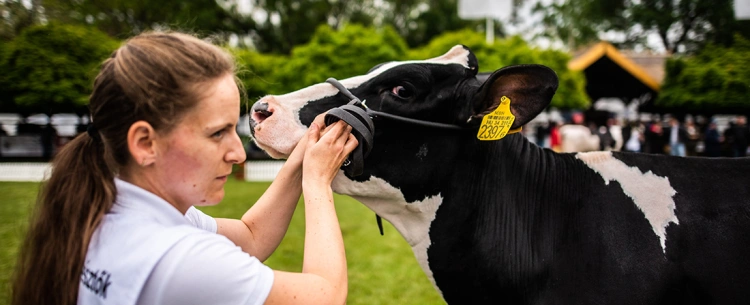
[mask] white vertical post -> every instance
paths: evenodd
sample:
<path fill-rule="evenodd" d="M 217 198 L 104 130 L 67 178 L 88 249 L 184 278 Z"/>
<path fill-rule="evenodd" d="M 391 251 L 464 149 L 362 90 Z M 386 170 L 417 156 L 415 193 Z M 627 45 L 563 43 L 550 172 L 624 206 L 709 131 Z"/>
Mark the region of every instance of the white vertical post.
<path fill-rule="evenodd" d="M 507 20 L 511 17 L 513 9 L 513 0 L 458 0 L 458 16 L 463 19 L 477 20 L 486 19 L 486 43 L 494 43 L 494 24 L 495 18 L 501 22 Z"/>
<path fill-rule="evenodd" d="M 750 20 L 750 0 L 734 0 L 734 6 L 735 16 L 737 20 Z"/>
<path fill-rule="evenodd" d="M 486 21 L 486 42 L 491 45 L 494 41 L 494 22 L 493 18 L 487 16 Z"/>

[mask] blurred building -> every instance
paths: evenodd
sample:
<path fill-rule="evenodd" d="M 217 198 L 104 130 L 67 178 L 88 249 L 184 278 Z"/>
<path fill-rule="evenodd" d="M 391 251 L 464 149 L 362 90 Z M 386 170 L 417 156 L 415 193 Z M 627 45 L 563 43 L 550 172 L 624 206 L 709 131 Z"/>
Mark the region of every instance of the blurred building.
<path fill-rule="evenodd" d="M 665 76 L 665 64 L 669 55 L 649 52 L 637 52 L 630 50 L 619 50 L 607 42 L 600 42 L 592 46 L 575 52 L 573 58 L 567 66 L 572 70 L 582 71 L 587 79 L 586 91 L 592 101 L 592 110 L 609 111 L 614 117 L 634 120 L 639 117 L 639 112 L 648 112 L 655 111 L 652 106 Z"/>

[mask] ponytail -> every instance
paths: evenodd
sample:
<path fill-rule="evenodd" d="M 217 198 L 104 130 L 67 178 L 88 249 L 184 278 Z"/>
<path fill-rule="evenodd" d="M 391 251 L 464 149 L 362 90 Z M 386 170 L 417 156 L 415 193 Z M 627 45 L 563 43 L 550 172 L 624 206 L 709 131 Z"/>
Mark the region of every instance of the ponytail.
<path fill-rule="evenodd" d="M 72 305 L 76 304 L 81 274 L 90 239 L 105 214 L 112 206 L 116 193 L 114 182 L 114 173 L 107 164 L 104 157 L 104 146 L 100 139 L 95 139 L 87 134 L 81 134 L 65 146 L 54 159 L 50 179 L 43 184 L 36 208 L 32 215 L 28 233 L 20 252 L 15 277 L 13 282 L 12 305 L 51 305 L 55 304 Z"/>

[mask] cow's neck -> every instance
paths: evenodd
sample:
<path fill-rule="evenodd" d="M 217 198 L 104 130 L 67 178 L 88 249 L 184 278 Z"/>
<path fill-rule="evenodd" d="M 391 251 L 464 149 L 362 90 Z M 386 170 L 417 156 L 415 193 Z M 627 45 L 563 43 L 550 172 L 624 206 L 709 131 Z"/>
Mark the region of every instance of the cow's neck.
<path fill-rule="evenodd" d="M 521 135 L 512 135 L 493 143 L 472 141 L 456 163 L 451 184 L 465 186 L 460 188 L 450 188 L 454 192 L 443 194 L 445 198 L 432 224 L 430 232 L 432 243 L 429 252 L 430 266 L 451 266 L 450 260 L 456 260 L 455 253 L 465 254 L 467 262 L 480 257 L 487 260 L 498 262 L 499 270 L 465 270 L 470 272 L 507 275 L 508 278 L 497 280 L 515 282 L 544 268 L 544 262 L 553 255 L 553 246 L 563 232 L 560 214 L 570 210 L 580 196 L 578 192 L 586 189 L 580 176 L 588 173 L 581 170 L 581 162 L 569 154 L 558 154 L 534 145 Z M 528 266 L 526 270 L 517 270 L 518 266 Z"/>

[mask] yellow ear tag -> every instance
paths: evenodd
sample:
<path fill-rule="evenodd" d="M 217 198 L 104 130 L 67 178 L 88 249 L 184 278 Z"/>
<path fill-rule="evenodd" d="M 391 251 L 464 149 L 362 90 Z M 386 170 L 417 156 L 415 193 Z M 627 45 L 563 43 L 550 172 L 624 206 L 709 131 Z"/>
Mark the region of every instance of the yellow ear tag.
<path fill-rule="evenodd" d="M 515 119 L 515 117 L 510 110 L 510 99 L 503 95 L 500 100 L 500 105 L 492 112 L 484 116 L 477 135 L 478 139 L 483 141 L 500 140 L 508 134 Z"/>

